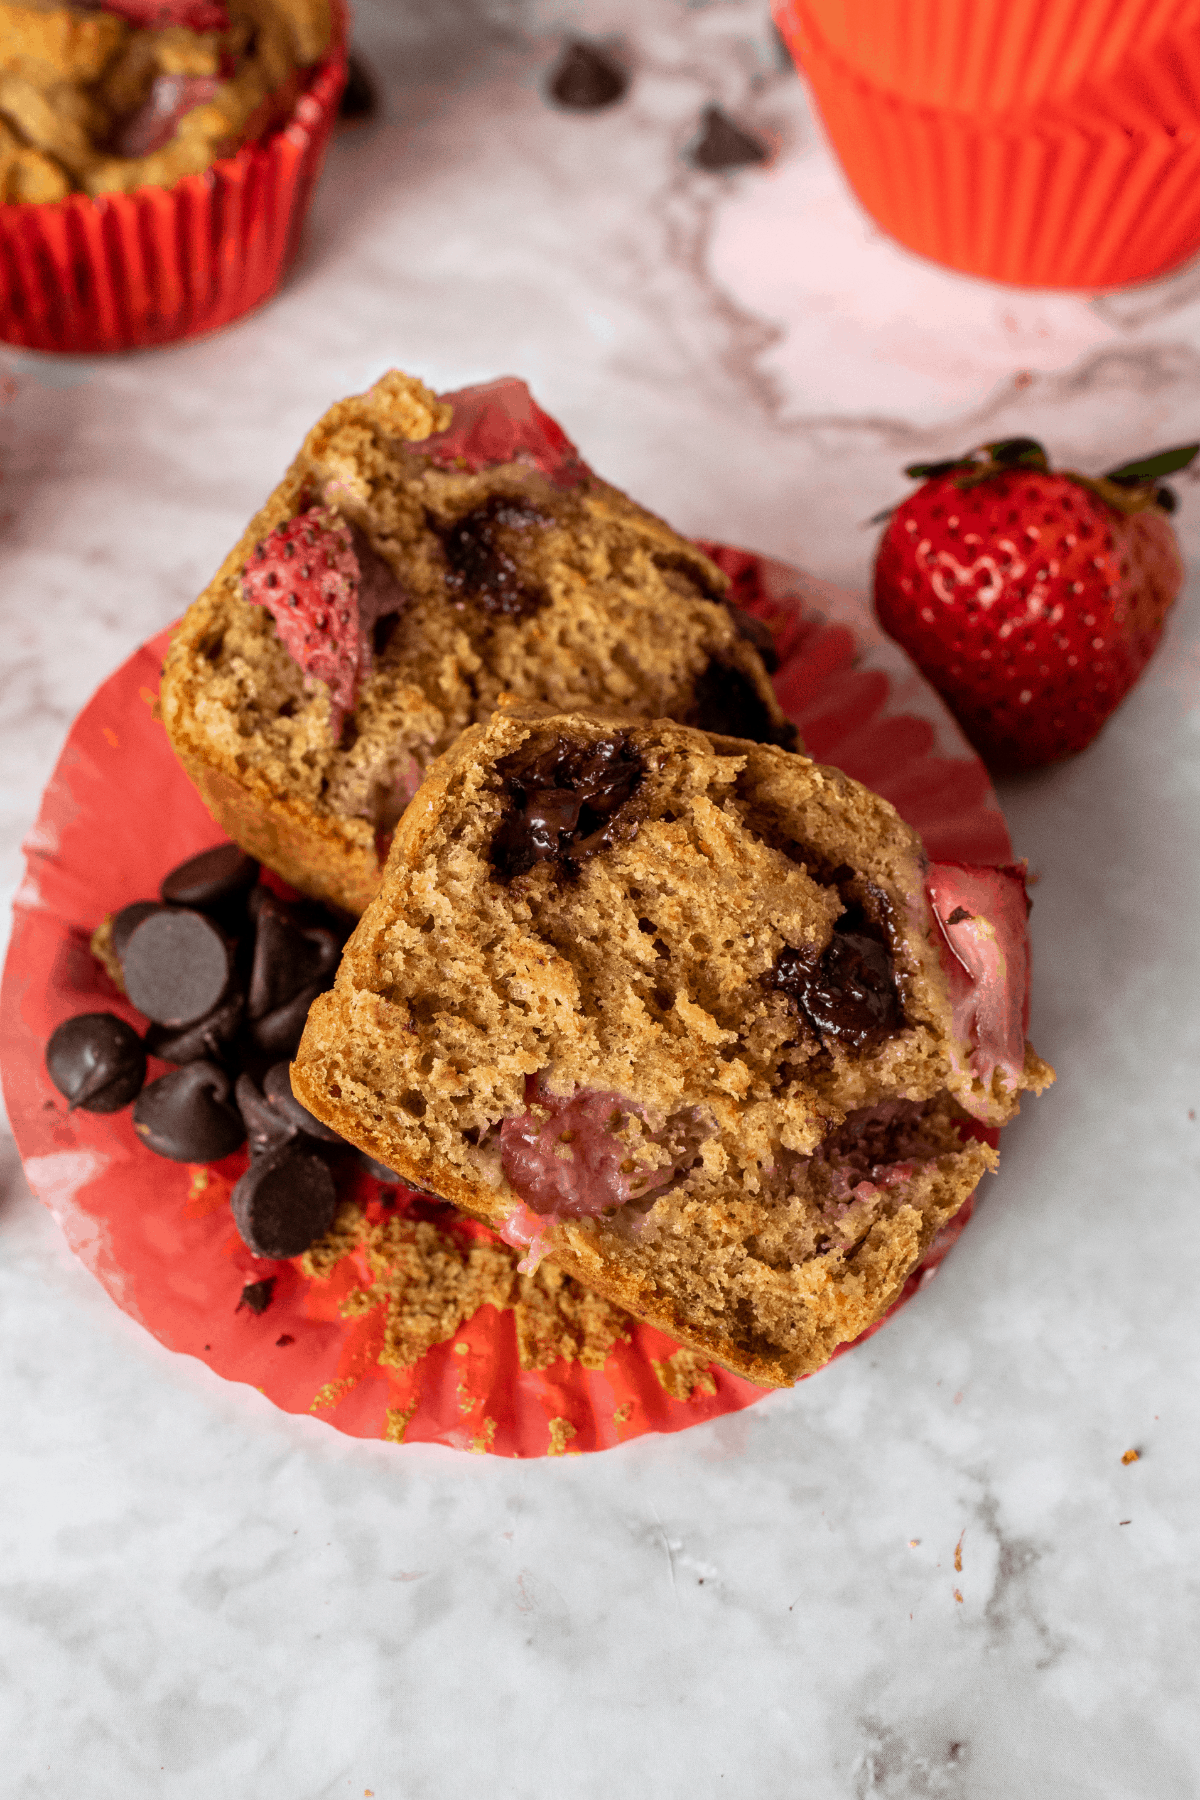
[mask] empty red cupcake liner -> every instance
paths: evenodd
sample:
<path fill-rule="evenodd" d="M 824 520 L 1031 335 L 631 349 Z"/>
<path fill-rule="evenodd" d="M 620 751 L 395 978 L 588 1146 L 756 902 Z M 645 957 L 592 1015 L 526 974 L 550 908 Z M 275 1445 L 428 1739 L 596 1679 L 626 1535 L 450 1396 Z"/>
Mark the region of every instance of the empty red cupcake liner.
<path fill-rule="evenodd" d="M 788 0 L 778 15 L 797 60 L 811 82 L 822 120 L 851 187 L 878 223 L 907 247 L 953 268 L 1005 282 L 1039 287 L 1106 288 L 1149 279 L 1178 265 L 1200 249 L 1200 117 L 1189 114 L 1187 63 L 1177 64 L 1173 75 L 1147 61 L 1139 78 L 1127 73 L 1125 89 L 1093 93 L 1073 107 L 983 120 L 908 103 L 874 86 L 832 53 L 798 0 Z M 1176 100 L 1165 123 L 1155 121 L 1153 94 L 1165 94 L 1168 86 Z M 1200 48 L 1196 53 L 1196 86 L 1200 90 Z"/>
<path fill-rule="evenodd" d="M 781 27 L 787 14 L 805 10 L 831 52 L 870 83 L 910 102 L 971 114 L 999 113 L 1067 100 L 1082 88 L 1104 86 L 1124 61 L 1155 51 L 1165 38 L 1181 43 L 1200 34 L 1200 0 L 885 0 L 775 0 Z"/>
<path fill-rule="evenodd" d="M 73 195 L 55 203 L 0 206 L 0 340 L 42 351 L 93 353 L 143 348 L 197 336 L 223 327 L 272 297 L 294 257 L 313 188 L 320 172 L 346 76 L 345 48 L 339 38 L 282 128 L 168 188 L 144 187 L 127 194 Z"/>
<path fill-rule="evenodd" d="M 71 1246 L 120 1306 L 168 1348 L 195 1357 L 224 1378 L 255 1387 L 281 1409 L 325 1420 L 349 1435 L 438 1444 L 517 1457 L 600 1450 L 651 1431 L 672 1432 L 750 1406 L 769 1392 L 714 1367 L 686 1399 L 667 1390 L 676 1343 L 650 1326 L 635 1323 L 598 1370 L 560 1359 L 542 1372 L 520 1368 L 513 1317 L 488 1305 L 408 1370 L 382 1366 L 383 1309 L 345 1319 L 340 1304 L 368 1275 L 356 1256 L 345 1257 L 324 1282 L 306 1278 L 297 1263 L 262 1262 L 245 1249 L 231 1221 L 228 1193 L 246 1163 L 245 1151 L 202 1170 L 163 1161 L 136 1138 L 130 1114 L 69 1114 L 44 1069 L 45 1043 L 63 1018 L 103 1009 L 141 1023 L 89 953 L 89 934 L 105 914 L 155 891 L 165 871 L 222 837 L 170 749 L 154 710 L 168 631 L 144 646 L 103 685 L 72 727 L 26 845 L 27 860 L 0 996 L 5 1101 L 30 1185 L 58 1220 Z M 920 831 L 934 860 L 1008 863 L 1012 847 L 987 776 L 932 689 L 874 624 L 864 601 L 749 553 L 708 545 L 734 582 L 734 598 L 771 625 L 781 656 L 776 690 L 812 753 L 876 787 Z M 891 1311 L 908 1301 L 936 1268 L 971 1216 L 970 1201 L 938 1237 Z M 237 1304 L 245 1282 L 274 1278 L 272 1303 L 260 1317 Z M 364 1173 L 354 1194 L 372 1218 L 380 1214 L 378 1184 Z M 485 1228 L 463 1219 L 454 1231 L 491 1238 Z"/>

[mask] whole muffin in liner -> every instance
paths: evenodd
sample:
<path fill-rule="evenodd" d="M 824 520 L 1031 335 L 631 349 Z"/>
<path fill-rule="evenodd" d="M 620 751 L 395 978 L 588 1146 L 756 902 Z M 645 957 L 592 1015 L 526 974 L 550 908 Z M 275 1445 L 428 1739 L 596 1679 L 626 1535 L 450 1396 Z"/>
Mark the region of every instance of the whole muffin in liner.
<path fill-rule="evenodd" d="M 72 193 L 59 200 L 0 204 L 0 340 L 32 349 L 84 353 L 137 349 L 177 341 L 219 329 L 266 301 L 275 293 L 295 256 L 312 192 L 322 166 L 346 76 L 344 16 L 335 4 L 332 37 L 324 57 L 310 69 L 284 123 L 169 186 L 145 185 L 126 192 Z"/>

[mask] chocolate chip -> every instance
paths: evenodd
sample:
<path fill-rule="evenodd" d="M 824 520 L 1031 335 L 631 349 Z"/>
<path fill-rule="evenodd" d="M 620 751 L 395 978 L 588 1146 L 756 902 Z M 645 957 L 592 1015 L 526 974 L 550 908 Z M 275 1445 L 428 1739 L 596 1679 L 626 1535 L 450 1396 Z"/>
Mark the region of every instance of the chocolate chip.
<path fill-rule="evenodd" d="M 142 1087 L 146 1072 L 146 1055 L 137 1031 L 114 1014 L 102 1012 L 78 1015 L 63 1022 L 52 1034 L 46 1050 L 46 1067 L 55 1086 L 69 1101 L 71 1112 L 77 1108 L 94 1113 L 113 1113 L 133 1101 Z"/>
<path fill-rule="evenodd" d="M 302 925 L 285 907 L 277 902 L 260 904 L 257 913 L 253 957 L 248 996 L 248 1011 L 251 1021 L 260 1021 L 284 1007 L 302 992 L 312 987 L 314 994 L 330 984 L 340 958 L 340 944 L 335 932 L 323 927 Z"/>
<path fill-rule="evenodd" d="M 390 1168 L 367 1155 L 365 1152 L 359 1151 L 358 1156 L 361 1163 L 369 1174 L 382 1183 L 389 1185 L 402 1185 L 403 1178 Z"/>
<path fill-rule="evenodd" d="M 448 564 L 446 587 L 450 599 L 460 607 L 473 600 L 486 614 L 514 618 L 525 618 L 547 603 L 544 592 L 527 584 L 511 551 L 513 536 L 549 522 L 544 514 L 502 495 L 496 495 L 447 527 L 437 527 Z"/>
<path fill-rule="evenodd" d="M 243 1072 L 238 1076 L 235 1088 L 235 1099 L 246 1128 L 249 1152 L 252 1159 L 272 1153 L 297 1135 L 297 1128 L 277 1111 L 266 1098 L 249 1073 Z"/>
<path fill-rule="evenodd" d="M 788 721 L 776 726 L 765 702 L 752 681 L 743 671 L 713 658 L 696 680 L 692 705 L 686 722 L 710 733 L 792 748 L 797 738 L 797 729 Z"/>
<path fill-rule="evenodd" d="M 226 913 L 232 904 L 240 903 L 258 881 L 259 864 L 232 842 L 202 852 L 189 859 L 169 873 L 160 886 L 161 899 L 166 903 L 207 912 Z"/>
<path fill-rule="evenodd" d="M 250 1282 L 243 1287 L 236 1311 L 240 1311 L 243 1306 L 256 1316 L 261 1316 L 270 1304 L 276 1279 L 272 1277 Z"/>
<path fill-rule="evenodd" d="M 289 1002 L 251 1023 L 250 1038 L 256 1049 L 274 1059 L 285 1057 L 290 1059 L 298 1048 L 313 1000 L 328 989 L 330 982 L 326 980 L 305 988 Z"/>
<path fill-rule="evenodd" d="M 710 105 L 703 110 L 700 134 L 688 152 L 690 161 L 698 168 L 710 172 L 715 172 L 762 163 L 769 158 L 769 149 L 762 141 L 741 129 L 718 106 Z"/>
<path fill-rule="evenodd" d="M 629 84 L 629 75 L 621 65 L 592 44 L 577 40 L 566 46 L 547 84 L 547 92 L 556 103 L 567 109 L 584 111 L 597 110 L 614 103 L 624 95 Z"/>
<path fill-rule="evenodd" d="M 338 1205 L 334 1180 L 325 1162 L 317 1153 L 289 1144 L 253 1162 L 235 1186 L 231 1200 L 234 1221 L 245 1245 L 256 1255 L 278 1260 L 299 1256 L 330 1228 Z"/>
<path fill-rule="evenodd" d="M 812 948 L 783 947 L 767 980 L 768 986 L 786 994 L 819 1037 L 841 1042 L 853 1049 L 872 1048 L 881 1038 L 899 1028 L 901 1019 L 890 954 L 885 944 L 867 933 L 835 931 L 829 944 L 819 958 Z"/>
<path fill-rule="evenodd" d="M 370 117 L 376 112 L 378 103 L 374 84 L 361 57 L 352 51 L 348 59 L 347 77 L 339 107 L 339 118 L 344 121 L 357 123 Z"/>
<path fill-rule="evenodd" d="M 946 920 L 946 925 L 951 926 L 968 921 L 974 917 L 965 908 L 959 905 L 953 911 Z"/>
<path fill-rule="evenodd" d="M 130 1001 L 153 1022 L 175 1026 L 192 1023 L 212 1011 L 225 994 L 232 967 L 231 945 L 210 918 L 191 910 L 164 907 L 148 915 L 134 930 L 126 946 L 121 966 Z"/>
<path fill-rule="evenodd" d="M 235 990 L 227 995 L 213 1010 L 190 1025 L 181 1028 L 152 1024 L 147 1031 L 144 1040 L 148 1051 L 163 1060 L 175 1064 L 183 1064 L 200 1059 L 220 1061 L 223 1053 L 236 1037 L 244 1013 L 245 1003 L 243 995 Z"/>
<path fill-rule="evenodd" d="M 344 1139 L 312 1114 L 294 1096 L 291 1085 L 289 1063 L 281 1061 L 267 1070 L 262 1083 L 264 1096 L 276 1113 L 303 1134 L 318 1141 L 334 1144 L 345 1143 Z"/>
<path fill-rule="evenodd" d="M 502 881 L 525 874 L 539 862 L 560 860 L 568 874 L 575 874 L 582 861 L 608 848 L 620 836 L 634 833 L 637 820 L 623 810 L 641 784 L 645 766 L 624 733 L 589 744 L 562 740 L 543 752 L 526 748 L 496 765 L 506 793 L 506 813 L 492 840 L 491 865 Z"/>
<path fill-rule="evenodd" d="M 246 1134 L 240 1114 L 233 1102 L 232 1084 L 224 1071 L 212 1063 L 195 1060 L 144 1087 L 134 1108 L 134 1129 L 151 1150 L 172 1160 L 203 1163 L 219 1160 L 241 1145 Z"/>
<path fill-rule="evenodd" d="M 123 958 L 128 942 L 134 931 L 149 915 L 162 909 L 160 903 L 153 901 L 135 901 L 124 907 L 113 916 L 110 939 L 113 951 L 119 961 Z"/>

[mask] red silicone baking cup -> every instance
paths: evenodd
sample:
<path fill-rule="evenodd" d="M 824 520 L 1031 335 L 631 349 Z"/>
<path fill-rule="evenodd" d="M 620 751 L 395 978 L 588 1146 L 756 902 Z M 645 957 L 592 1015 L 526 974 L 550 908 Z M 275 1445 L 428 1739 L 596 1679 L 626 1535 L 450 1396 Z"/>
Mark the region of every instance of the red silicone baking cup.
<path fill-rule="evenodd" d="M 128 350 L 164 344 L 220 329 L 272 297 L 294 258 L 309 201 L 325 155 L 346 77 L 345 49 L 340 37 L 299 98 L 287 124 L 199 174 L 184 177 L 169 188 L 149 187 L 92 198 L 77 194 L 55 203 L 0 205 L 0 340 L 38 350 L 91 353 Z"/>
<path fill-rule="evenodd" d="M 0 1003 L 5 1101 L 30 1185 L 57 1218 L 69 1243 L 121 1307 L 170 1349 L 193 1356 L 223 1377 L 256 1388 L 283 1410 L 314 1416 L 351 1435 L 440 1444 L 519 1457 L 604 1449 L 650 1431 L 671 1432 L 748 1407 L 769 1392 L 715 1367 L 687 1399 L 667 1391 L 662 1372 L 678 1345 L 648 1324 L 633 1323 L 598 1370 L 560 1359 L 542 1372 L 520 1368 L 513 1314 L 486 1306 L 408 1370 L 382 1366 L 384 1310 L 345 1319 L 340 1304 L 371 1276 L 358 1255 L 346 1256 L 326 1281 L 307 1280 L 297 1263 L 259 1261 L 244 1247 L 232 1223 L 228 1195 L 246 1163 L 246 1151 L 196 1170 L 158 1158 L 136 1137 L 129 1109 L 109 1116 L 69 1111 L 44 1070 L 45 1043 L 61 1020 L 86 1011 L 114 1011 L 140 1029 L 143 1023 L 89 953 L 89 934 L 105 914 L 155 891 L 166 869 L 222 839 L 154 717 L 161 665 L 170 633 L 165 631 L 137 652 L 103 685 L 72 727 L 26 845 L 27 873 L 17 899 Z M 875 624 L 864 601 L 749 553 L 706 545 L 732 578 L 734 598 L 770 624 L 781 656 L 776 691 L 812 753 L 876 787 L 920 831 L 933 860 L 1008 864 L 1012 847 L 987 776 L 935 693 Z M 970 1200 L 937 1238 L 889 1314 L 913 1298 L 970 1219 Z M 244 1283 L 267 1277 L 276 1282 L 269 1307 L 260 1317 L 237 1303 Z M 373 1219 L 382 1215 L 380 1185 L 362 1173 L 355 1194 Z M 441 1211 L 437 1221 L 459 1238 L 492 1237 L 485 1227 Z M 401 1203 L 418 1218 L 429 1203 L 413 1193 Z"/>
<path fill-rule="evenodd" d="M 1000 113 L 1068 99 L 1085 86 L 1102 86 L 1128 57 L 1144 55 L 1166 38 L 1182 39 L 1200 30 L 1200 0 L 776 0 L 776 15 L 786 35 L 788 15 L 805 11 L 831 52 L 870 83 L 908 101 L 965 113 Z"/>
<path fill-rule="evenodd" d="M 1105 288 L 1153 278 L 1180 264 L 1200 249 L 1200 119 L 1188 111 L 1186 79 L 1172 80 L 1175 108 L 1163 123 L 1153 117 L 1154 96 L 1168 76 L 1148 61 L 1139 80 L 1127 73 L 1105 93 L 1096 89 L 1066 108 L 982 120 L 904 101 L 873 85 L 833 54 L 796 0 L 778 14 L 792 51 L 811 83 L 828 136 L 852 188 L 878 223 L 907 247 L 951 267 L 1000 281 L 1036 287 Z"/>

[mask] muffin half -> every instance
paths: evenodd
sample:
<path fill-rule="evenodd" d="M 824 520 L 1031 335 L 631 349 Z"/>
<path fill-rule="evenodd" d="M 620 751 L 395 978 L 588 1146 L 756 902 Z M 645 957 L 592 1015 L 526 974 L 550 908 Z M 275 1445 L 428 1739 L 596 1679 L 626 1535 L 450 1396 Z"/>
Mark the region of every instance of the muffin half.
<path fill-rule="evenodd" d="M 1025 1043 L 1025 892 L 1020 871 L 927 866 L 919 841 L 887 803 L 841 774 L 793 753 L 674 724 L 510 707 L 468 731 L 432 771 L 400 823 L 382 889 L 349 942 L 333 991 L 315 1000 L 292 1073 L 293 1090 L 313 1113 L 375 1157 L 576 1276 L 592 1289 L 754 1381 L 787 1386 L 884 1313 L 938 1232 L 997 1159 L 977 1128 L 1012 1116 L 1023 1088 L 1041 1089 L 1054 1076 Z"/>
<path fill-rule="evenodd" d="M 336 404 L 311 431 L 289 473 L 183 621 L 166 660 L 160 708 L 174 748 L 217 820 L 248 851 L 311 894 L 358 913 L 377 889 L 390 834 L 428 767 L 468 726 L 489 716 L 505 692 L 561 710 L 598 705 L 621 719 L 667 717 L 783 745 L 796 738 L 772 691 L 752 624 L 723 603 L 728 580 L 698 549 L 590 471 L 520 382 L 504 381 L 442 398 L 394 371 L 364 395 Z"/>

